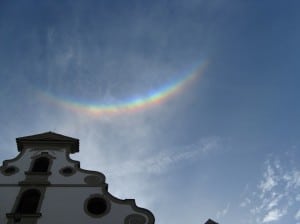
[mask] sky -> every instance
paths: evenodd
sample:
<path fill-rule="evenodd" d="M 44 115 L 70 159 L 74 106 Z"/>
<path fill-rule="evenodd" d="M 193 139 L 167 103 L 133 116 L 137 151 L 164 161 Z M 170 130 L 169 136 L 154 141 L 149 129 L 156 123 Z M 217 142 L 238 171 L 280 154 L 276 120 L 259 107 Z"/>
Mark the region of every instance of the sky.
<path fill-rule="evenodd" d="M 120 198 L 135 198 L 138 206 L 147 208 L 153 212 L 157 224 L 203 223 L 210 218 L 220 223 L 259 224 L 300 224 L 300 118 L 299 90 L 300 54 L 299 1 L 259 0 L 172 0 L 135 1 L 77 0 L 0 0 L 0 161 L 17 156 L 15 138 L 50 131 L 80 139 L 80 152 L 71 157 L 81 161 L 82 168 L 100 171 L 106 175 L 110 193 Z"/>

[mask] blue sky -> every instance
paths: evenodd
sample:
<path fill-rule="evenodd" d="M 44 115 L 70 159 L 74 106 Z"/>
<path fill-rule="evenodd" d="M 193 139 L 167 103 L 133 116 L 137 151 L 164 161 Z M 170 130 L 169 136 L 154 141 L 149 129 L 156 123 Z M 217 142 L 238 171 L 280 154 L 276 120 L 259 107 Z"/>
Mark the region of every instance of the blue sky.
<path fill-rule="evenodd" d="M 299 1 L 220 0 L 160 1 L 108 1 L 92 0 L 28 1 L 1 0 L 0 5 L 0 125 L 0 160 L 12 158 L 17 154 L 15 138 L 47 131 L 53 131 L 81 139 L 80 153 L 72 158 L 80 160 L 82 167 L 101 171 L 106 175 L 110 193 L 122 198 L 135 198 L 139 206 L 148 208 L 154 213 L 157 223 L 204 223 L 209 217 L 221 223 L 255 224 L 260 223 L 300 224 L 300 135 L 299 77 L 300 65 L 298 61 L 300 56 Z M 44 94 L 50 94 L 60 99 L 90 103 L 118 102 L 131 97 L 142 96 L 186 75 L 190 71 L 204 62 L 209 62 L 201 77 L 178 93 L 159 104 L 131 113 L 95 117 L 87 113 L 73 111 L 46 98 Z"/>

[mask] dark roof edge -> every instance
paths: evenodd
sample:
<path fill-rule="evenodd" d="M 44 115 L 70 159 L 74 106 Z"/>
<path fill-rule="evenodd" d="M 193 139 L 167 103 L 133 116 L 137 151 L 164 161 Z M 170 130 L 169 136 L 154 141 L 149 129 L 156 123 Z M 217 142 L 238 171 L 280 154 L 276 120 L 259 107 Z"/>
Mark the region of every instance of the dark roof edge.
<path fill-rule="evenodd" d="M 79 139 L 74 138 L 66 136 L 52 132 L 46 132 L 38 134 L 16 138 L 17 147 L 19 152 L 23 150 L 25 144 L 47 144 L 52 145 L 54 144 L 59 145 L 57 144 L 64 145 L 68 145 L 70 148 L 70 152 L 73 153 L 79 152 Z"/>

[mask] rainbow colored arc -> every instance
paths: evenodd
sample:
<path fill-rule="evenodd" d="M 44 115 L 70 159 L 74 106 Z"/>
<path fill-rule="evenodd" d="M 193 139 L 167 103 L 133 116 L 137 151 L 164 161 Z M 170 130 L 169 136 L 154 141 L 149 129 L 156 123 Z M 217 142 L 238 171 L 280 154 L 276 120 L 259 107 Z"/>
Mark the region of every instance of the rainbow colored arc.
<path fill-rule="evenodd" d="M 148 108 L 153 106 L 158 105 L 164 102 L 173 96 L 180 92 L 192 83 L 203 74 L 204 69 L 209 62 L 204 62 L 191 72 L 188 73 L 181 78 L 155 90 L 145 96 L 137 97 L 130 98 L 117 103 L 109 104 L 105 103 L 85 103 L 56 96 L 50 93 L 43 93 L 44 96 L 56 104 L 76 112 L 85 113 L 93 116 L 110 115 L 120 114 L 134 112 Z"/>

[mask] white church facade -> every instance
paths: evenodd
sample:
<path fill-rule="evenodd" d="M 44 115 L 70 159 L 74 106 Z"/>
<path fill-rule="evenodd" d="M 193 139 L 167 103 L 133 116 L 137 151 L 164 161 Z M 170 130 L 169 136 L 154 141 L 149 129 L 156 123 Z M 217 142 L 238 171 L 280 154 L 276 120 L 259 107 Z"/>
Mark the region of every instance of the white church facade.
<path fill-rule="evenodd" d="M 105 177 L 101 172 L 85 170 L 80 168 L 80 163 L 71 159 L 69 155 L 79 151 L 79 140 L 51 132 L 23 137 L 16 139 L 19 153 L 16 158 L 9 160 L 5 160 L 0 168 L 0 224 L 11 224 L 15 223 L 26 224 L 68 224 L 66 223 L 79 224 L 154 224 L 154 216 L 149 210 L 138 207 L 133 199 L 128 199 L 122 200 L 115 197 L 108 192 L 108 186 L 105 181 Z"/>

